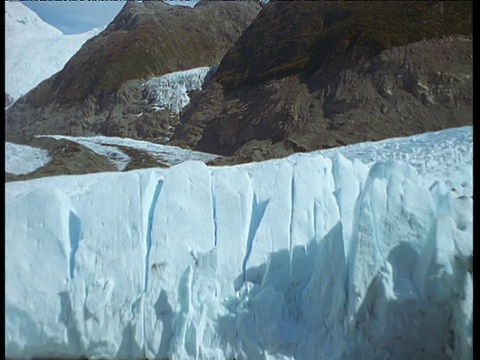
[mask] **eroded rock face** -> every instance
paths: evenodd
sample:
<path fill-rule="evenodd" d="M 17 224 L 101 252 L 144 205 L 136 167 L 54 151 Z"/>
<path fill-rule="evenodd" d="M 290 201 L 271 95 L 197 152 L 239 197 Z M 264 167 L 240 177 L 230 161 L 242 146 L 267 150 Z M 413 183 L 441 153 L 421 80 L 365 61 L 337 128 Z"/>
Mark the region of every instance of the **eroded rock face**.
<path fill-rule="evenodd" d="M 245 145 L 252 141 L 264 143 L 261 159 L 275 157 L 273 145 L 284 148 L 287 153 L 314 150 L 349 144 L 448 128 L 472 123 L 472 41 L 466 38 L 453 37 L 416 43 L 384 51 L 349 68 L 339 70 L 335 73 L 316 72 L 309 78 L 304 78 L 301 74 L 269 81 L 252 87 L 226 92 L 217 84 L 194 96 L 182 119 L 186 126 L 177 129 L 173 143 L 189 145 L 198 150 L 229 155 L 245 155 Z M 241 157 L 246 161 L 254 160 L 251 153 Z"/>
<path fill-rule="evenodd" d="M 253 19 L 261 8 L 257 2 L 211 2 L 199 5 L 194 8 L 168 5 L 162 2 L 127 2 L 126 6 L 103 32 L 86 43 L 58 74 L 43 82 L 6 112 L 6 134 L 53 134 L 84 135 L 103 134 L 144 138 L 167 136 L 168 132 L 160 130 L 178 122 L 178 117 L 170 119 L 170 114 L 147 116 L 139 123 L 134 121 L 140 113 L 148 111 L 148 105 L 143 92 L 143 84 L 151 78 L 176 71 L 218 64 L 222 58 Z"/>
<path fill-rule="evenodd" d="M 469 4 L 462 8 L 439 2 L 428 5 L 396 4 L 396 8 L 384 8 L 382 4 L 368 4 L 383 9 L 384 16 L 373 20 L 363 6 L 311 3 L 303 8 L 298 3 L 275 3 L 268 4 L 241 37 L 236 45 L 222 60 L 213 82 L 205 90 L 194 94 L 182 117 L 183 127 L 177 127 L 172 143 L 197 149 L 232 156 L 230 162 L 235 163 L 282 156 L 286 152 L 307 151 L 366 141 L 413 134 L 464 125 L 472 123 L 472 76 L 473 72 L 471 30 L 468 18 Z M 296 47 L 293 34 L 302 34 L 302 46 Z M 276 26 L 275 31 L 268 31 L 270 25 Z M 404 20 L 403 11 L 410 14 Z M 401 36 L 394 35 L 394 31 L 400 31 Z M 263 28 L 265 36 L 259 36 Z M 224 158 L 221 163 L 230 161 Z"/>

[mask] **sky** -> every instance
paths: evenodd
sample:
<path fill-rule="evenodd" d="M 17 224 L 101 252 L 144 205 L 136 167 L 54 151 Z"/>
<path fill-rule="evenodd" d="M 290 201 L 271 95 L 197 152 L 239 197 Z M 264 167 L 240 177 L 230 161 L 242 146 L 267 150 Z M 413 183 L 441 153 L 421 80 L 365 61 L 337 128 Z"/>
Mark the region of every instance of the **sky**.
<path fill-rule="evenodd" d="M 35 12 L 41 19 L 60 30 L 66 34 L 72 34 L 85 32 L 93 28 L 100 27 L 107 25 L 113 20 L 125 4 L 126 0 L 101 0 L 97 1 L 81 0 L 73 1 L 44 0 L 42 1 L 21 1 L 28 7 Z M 167 2 L 177 5 L 192 5 L 198 1 L 176 0 Z"/>

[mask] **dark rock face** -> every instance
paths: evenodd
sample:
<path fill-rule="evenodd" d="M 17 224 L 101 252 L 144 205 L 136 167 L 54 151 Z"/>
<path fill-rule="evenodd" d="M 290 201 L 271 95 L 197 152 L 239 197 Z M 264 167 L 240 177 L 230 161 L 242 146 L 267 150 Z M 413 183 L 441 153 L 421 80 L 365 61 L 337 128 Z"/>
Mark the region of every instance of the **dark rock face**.
<path fill-rule="evenodd" d="M 257 2 L 206 2 L 193 8 L 169 5 L 159 1 L 151 1 L 140 3 L 130 1 L 104 31 L 87 42 L 59 73 L 45 81 L 19 100 L 6 113 L 6 134 L 46 134 L 91 135 L 100 133 L 108 135 L 138 137 L 142 138 L 168 136 L 165 130 L 179 119 L 170 119 L 170 114 L 148 116 L 134 123 L 137 115 L 147 109 L 142 93 L 142 83 L 152 77 L 175 71 L 218 64 L 222 58 L 253 19 L 261 8 Z M 166 116 L 170 121 L 160 124 Z"/>
<path fill-rule="evenodd" d="M 299 151 L 308 151 L 391 137 L 410 135 L 473 123 L 472 107 L 473 97 L 473 71 L 471 30 L 472 2 L 270 2 L 260 13 L 221 62 L 213 82 L 205 89 L 195 94 L 182 115 L 183 126 L 176 129 L 171 144 L 232 156 L 215 163 L 234 163 L 267 159 Z"/>
<path fill-rule="evenodd" d="M 377 54 L 382 50 L 417 42 L 426 39 L 439 38 L 453 34 L 472 35 L 472 2 L 454 2 L 442 1 L 420 2 L 345 2 L 319 1 L 307 2 L 298 1 L 294 2 L 270 2 L 260 13 L 238 40 L 237 44 L 223 59 L 218 70 L 216 80 L 228 89 L 249 86 L 303 72 L 308 76 L 318 70 L 337 69 L 354 65 L 362 58 Z"/>

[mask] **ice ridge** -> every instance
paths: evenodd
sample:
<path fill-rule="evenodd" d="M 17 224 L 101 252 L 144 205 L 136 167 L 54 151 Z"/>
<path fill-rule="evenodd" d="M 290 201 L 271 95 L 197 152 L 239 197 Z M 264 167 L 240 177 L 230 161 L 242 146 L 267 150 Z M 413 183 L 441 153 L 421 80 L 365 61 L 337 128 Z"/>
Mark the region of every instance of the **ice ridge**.
<path fill-rule="evenodd" d="M 472 359 L 472 275 L 468 268 L 472 252 L 472 197 L 455 195 L 442 179 L 430 184 L 409 165 L 398 161 L 378 161 L 369 167 L 338 154 L 333 160 L 322 156 L 295 156 L 285 159 L 233 167 L 211 168 L 200 162 L 188 162 L 168 168 L 59 178 L 63 185 L 39 180 L 6 184 L 6 357 L 71 357 L 155 359 L 262 359 L 457 358 Z"/>

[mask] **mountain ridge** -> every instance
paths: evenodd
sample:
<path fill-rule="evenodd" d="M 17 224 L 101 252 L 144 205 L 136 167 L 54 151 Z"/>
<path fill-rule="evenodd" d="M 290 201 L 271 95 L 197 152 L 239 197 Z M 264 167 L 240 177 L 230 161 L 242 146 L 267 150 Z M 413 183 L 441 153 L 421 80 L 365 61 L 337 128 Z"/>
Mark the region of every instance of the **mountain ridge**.
<path fill-rule="evenodd" d="M 438 1 L 429 3 L 397 2 L 389 7 L 383 2 L 356 3 L 352 2 L 271 2 L 264 8 L 223 59 L 213 80 L 205 89 L 195 94 L 181 117 L 185 126 L 177 127 L 171 142 L 176 145 L 232 156 L 229 160 L 222 158 L 222 163 L 246 162 L 284 156 L 297 151 L 308 151 L 365 141 L 378 140 L 394 136 L 402 136 L 472 123 L 472 82 L 473 66 L 471 2 L 455 3 Z M 304 46 L 296 47 L 295 38 L 288 33 L 293 28 L 303 35 Z M 382 13 L 382 17 L 371 17 L 376 13 Z"/>
<path fill-rule="evenodd" d="M 193 8 L 169 5 L 162 2 L 128 2 L 116 17 L 103 32 L 85 44 L 75 56 L 70 59 L 61 72 L 43 82 L 21 99 L 19 103 L 6 112 L 6 134 L 21 134 L 55 133 L 71 135 L 89 135 L 97 133 L 111 135 L 136 137 L 130 121 L 131 116 L 140 113 L 145 106 L 142 102 L 142 83 L 152 77 L 159 76 L 170 72 L 218 64 L 225 53 L 261 8 L 256 2 L 214 2 Z M 170 113 L 158 114 L 158 121 L 168 121 Z"/>
<path fill-rule="evenodd" d="M 273 2 L 261 6 L 256 2 L 204 2 L 192 8 L 176 7 L 157 2 L 129 3 L 104 32 L 88 43 L 66 66 L 63 72 L 47 80 L 7 111 L 6 135 L 32 134 L 103 135 L 149 139 L 183 147 L 228 156 L 211 164 L 247 162 L 285 156 L 293 152 L 314 150 L 472 124 L 472 86 L 473 64 L 471 2 L 395 2 L 388 6 L 382 2 Z M 214 65 L 219 63 L 217 72 L 203 88 L 189 92 L 190 102 L 179 114 L 166 110 L 147 113 L 144 83 L 154 72 L 173 71 L 189 67 Z M 190 62 L 184 54 L 195 57 L 203 51 L 190 45 L 200 29 L 192 23 L 190 16 L 196 13 L 210 24 L 209 10 L 215 14 L 217 28 L 213 29 L 229 45 L 212 57 Z M 174 37 L 173 29 L 160 22 L 158 16 L 188 25 L 185 38 Z M 169 43 L 152 43 L 152 33 L 165 35 Z M 154 54 L 176 51 L 177 57 L 159 60 Z M 133 51 L 128 44 L 139 46 L 145 53 Z M 114 51 L 104 44 L 113 36 L 112 44 Z M 227 28 L 217 20 L 227 17 Z M 103 72 L 105 60 L 113 65 Z M 232 6 L 241 12 L 229 11 Z"/>

